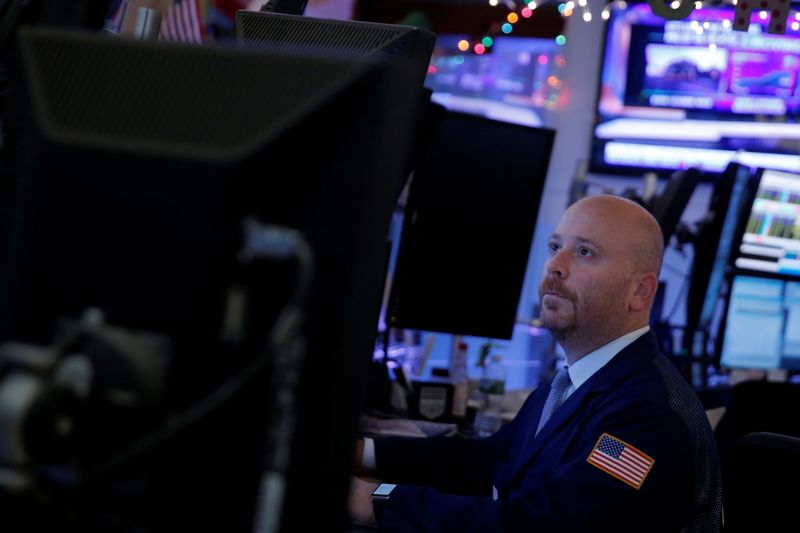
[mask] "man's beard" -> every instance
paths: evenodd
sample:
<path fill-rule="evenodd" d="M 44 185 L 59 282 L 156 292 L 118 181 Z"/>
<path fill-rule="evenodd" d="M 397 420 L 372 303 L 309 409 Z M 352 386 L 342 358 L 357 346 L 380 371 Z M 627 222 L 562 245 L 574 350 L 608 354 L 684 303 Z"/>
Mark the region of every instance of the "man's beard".
<path fill-rule="evenodd" d="M 572 320 L 563 325 L 559 325 L 557 316 L 552 321 L 545 319 L 542 320 L 542 326 L 549 330 L 555 339 L 560 342 L 567 339 L 573 334 L 576 329 L 577 313 L 577 296 L 572 292 L 564 288 L 558 280 L 544 279 L 540 286 L 540 313 L 544 318 L 545 314 L 544 298 L 546 292 L 554 292 L 560 296 L 559 308 L 568 302 L 572 307 Z M 551 311 L 557 315 L 558 311 Z"/>

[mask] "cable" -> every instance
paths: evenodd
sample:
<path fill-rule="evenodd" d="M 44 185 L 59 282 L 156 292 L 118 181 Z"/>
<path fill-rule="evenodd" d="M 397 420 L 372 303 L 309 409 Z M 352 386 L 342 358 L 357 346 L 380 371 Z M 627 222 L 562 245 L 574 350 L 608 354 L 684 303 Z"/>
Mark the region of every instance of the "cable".
<path fill-rule="evenodd" d="M 92 469 L 81 481 L 87 485 L 100 483 L 120 468 L 137 458 L 152 451 L 183 432 L 224 405 L 232 398 L 255 381 L 274 363 L 271 378 L 275 387 L 276 404 L 282 407 L 271 414 L 270 421 L 277 420 L 272 426 L 282 430 L 294 428 L 294 406 L 287 404 L 286 399 L 295 388 L 299 379 L 299 369 L 303 362 L 304 350 L 294 349 L 293 343 L 305 320 L 304 308 L 307 302 L 312 284 L 313 272 L 313 252 L 310 246 L 298 231 L 286 228 L 268 227 L 263 234 L 253 236 L 253 222 L 248 220 L 245 251 L 244 260 L 249 260 L 253 257 L 286 258 L 292 248 L 298 267 L 298 274 L 292 297 L 279 316 L 271 330 L 266 344 L 258 356 L 202 400 Z M 275 436 L 275 432 L 268 430 L 268 439 L 272 440 L 277 451 L 270 467 L 278 469 L 286 469 L 288 465 L 288 451 L 282 435 Z M 265 254 L 265 246 L 272 246 L 271 254 Z"/>

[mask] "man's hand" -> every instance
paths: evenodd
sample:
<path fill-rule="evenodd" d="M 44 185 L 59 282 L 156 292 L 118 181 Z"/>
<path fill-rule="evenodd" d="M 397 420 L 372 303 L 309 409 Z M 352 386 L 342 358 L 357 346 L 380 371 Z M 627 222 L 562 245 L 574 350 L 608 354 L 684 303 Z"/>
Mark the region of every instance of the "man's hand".
<path fill-rule="evenodd" d="M 357 477 L 353 476 L 351 480 L 350 490 L 348 500 L 348 511 L 351 521 L 357 524 L 374 527 L 377 525 L 372 505 L 371 496 L 373 491 L 377 488 L 378 484 L 365 481 Z"/>

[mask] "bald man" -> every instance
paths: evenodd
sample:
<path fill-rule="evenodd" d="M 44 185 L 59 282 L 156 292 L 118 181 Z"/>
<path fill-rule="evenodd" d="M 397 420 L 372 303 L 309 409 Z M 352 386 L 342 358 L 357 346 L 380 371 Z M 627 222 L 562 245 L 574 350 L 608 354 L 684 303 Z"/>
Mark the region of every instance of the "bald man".
<path fill-rule="evenodd" d="M 549 255 L 540 285 L 541 319 L 565 351 L 567 365 L 556 373 L 552 383 L 534 390 L 514 419 L 489 438 L 479 440 L 452 438 L 411 439 L 391 438 L 360 441 L 357 452 L 362 467 L 391 484 L 376 484 L 353 478 L 348 506 L 353 521 L 389 531 L 475 531 L 588 532 L 719 531 L 721 519 L 721 494 L 718 459 L 711 428 L 696 394 L 659 350 L 648 325 L 663 254 L 662 232 L 654 218 L 635 202 L 613 196 L 601 195 L 585 198 L 568 208 L 548 242 Z"/>

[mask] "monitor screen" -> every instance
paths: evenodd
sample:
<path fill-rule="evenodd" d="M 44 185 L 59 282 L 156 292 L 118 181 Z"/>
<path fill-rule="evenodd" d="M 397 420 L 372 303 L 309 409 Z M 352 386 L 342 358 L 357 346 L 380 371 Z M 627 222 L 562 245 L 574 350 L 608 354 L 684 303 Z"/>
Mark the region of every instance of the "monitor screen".
<path fill-rule="evenodd" d="M 9 236 L 0 255 L 0 329 L 2 339 L 51 346 L 62 318 L 77 318 L 88 308 L 101 308 L 109 324 L 132 332 L 151 331 L 170 338 L 172 349 L 162 362 L 168 374 L 159 402 L 137 410 L 136 394 L 92 395 L 69 468 L 82 483 L 58 477 L 59 468 L 40 468 L 34 459 L 23 466 L 35 480 L 26 510 L 43 501 L 72 502 L 53 513 L 28 513 L 26 524 L 41 518 L 41 530 L 57 530 L 64 520 L 76 529 L 110 513 L 118 529 L 158 531 L 208 529 L 252 532 L 258 511 L 277 522 L 275 530 L 344 530 L 355 435 L 373 349 L 386 269 L 385 244 L 390 219 L 409 168 L 423 92 L 420 65 L 289 51 L 253 50 L 112 38 L 101 34 L 30 28 L 21 32 L 21 64 L 12 93 L 5 153 L 14 161 L 12 174 L 2 173 L 2 182 L 13 181 Z M 242 227 L 249 220 L 299 231 L 313 252 L 313 278 L 300 315 L 302 331 L 285 342 L 281 357 L 265 361 L 264 345 L 300 277 L 293 261 L 266 261 L 245 251 Z M 85 353 L 96 372 L 91 385 L 126 372 L 103 353 Z M 165 427 L 196 416 L 195 406 L 226 391 L 228 399 L 179 433 Z M 52 487 L 64 498 L 38 497 Z M 277 242 L 277 251 L 291 249 L 290 242 Z M 313 514 L 308 515 L 309 494 L 313 494 Z"/>
<path fill-rule="evenodd" d="M 555 115 L 564 98 L 561 91 L 566 62 L 562 47 L 557 45 L 553 39 L 526 37 L 496 36 L 490 40 L 491 45 L 482 55 L 470 50 L 459 50 L 459 43 L 468 42 L 468 36 L 452 34 L 439 34 L 437 40 L 425 85 L 433 91 L 433 100 L 449 109 L 481 115 L 491 119 L 534 126 L 549 126 L 555 123 Z"/>
<path fill-rule="evenodd" d="M 764 273 L 787 277 L 800 278 L 800 174 L 767 169 L 763 172 L 755 199 L 750 207 L 748 220 L 735 262 L 736 270 Z"/>
<path fill-rule="evenodd" d="M 508 123 L 466 113 L 446 111 L 433 127 L 430 139 L 414 171 L 404 218 L 387 313 L 387 323 L 394 327 L 496 338 L 511 338 L 554 137 L 554 130 Z"/>
<path fill-rule="evenodd" d="M 737 275 L 733 279 L 726 316 L 724 333 L 720 355 L 720 366 L 734 368 L 777 369 L 800 370 L 800 282 L 751 276 Z"/>
<path fill-rule="evenodd" d="M 712 172 L 722 172 L 738 152 L 737 161 L 750 166 L 800 171 L 800 124 L 797 117 L 800 112 L 800 31 L 791 26 L 783 35 L 767 33 L 768 18 L 762 20 L 754 8 L 748 33 L 731 28 L 735 7 L 718 5 L 696 9 L 684 20 L 666 20 L 652 13 L 650 5 L 619 2 L 611 9 L 602 61 L 591 157 L 591 169 L 596 172 L 637 174 L 653 169 L 665 174 L 680 168 L 695 167 Z"/>

